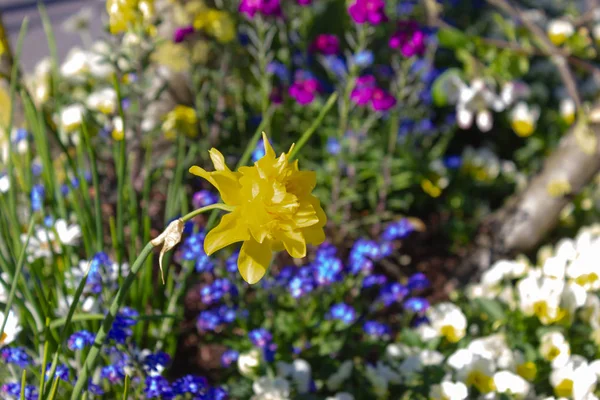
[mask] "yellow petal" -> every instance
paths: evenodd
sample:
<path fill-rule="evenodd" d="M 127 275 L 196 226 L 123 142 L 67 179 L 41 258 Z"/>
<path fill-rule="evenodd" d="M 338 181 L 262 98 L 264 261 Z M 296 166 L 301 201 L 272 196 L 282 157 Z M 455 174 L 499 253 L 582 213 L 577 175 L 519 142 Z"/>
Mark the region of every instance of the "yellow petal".
<path fill-rule="evenodd" d="M 325 233 L 323 228 L 318 226 L 312 226 L 307 228 L 302 229 L 302 232 L 307 243 L 314 245 L 318 245 L 322 244 L 325 240 Z"/>
<path fill-rule="evenodd" d="M 272 260 L 272 249 L 270 243 L 260 244 L 252 239 L 244 241 L 238 259 L 238 268 L 244 280 L 250 284 L 255 284 L 264 276 Z"/>
<path fill-rule="evenodd" d="M 223 201 L 229 205 L 236 205 L 240 204 L 242 200 L 240 191 L 241 187 L 236 176 L 233 173 L 225 171 L 217 171 L 210 174 L 215 186 L 219 192 Z"/>
<path fill-rule="evenodd" d="M 316 173 L 313 171 L 296 171 L 289 177 L 286 183 L 286 186 L 289 191 L 297 195 L 311 193 L 316 185 Z"/>
<path fill-rule="evenodd" d="M 273 158 L 275 157 L 275 153 L 269 141 L 265 132 L 262 132 L 262 136 L 265 153 L 265 157 Z"/>
<path fill-rule="evenodd" d="M 189 172 L 195 175 L 203 178 L 207 180 L 212 183 L 211 179 L 211 175 L 209 172 L 198 166 L 192 166 L 189 170 Z"/>
<path fill-rule="evenodd" d="M 209 255 L 231 244 L 236 242 L 248 240 L 250 236 L 247 230 L 241 222 L 239 210 L 223 216 L 220 223 L 207 234 L 204 243 L 204 249 L 208 256 Z"/>
<path fill-rule="evenodd" d="M 230 170 L 226 164 L 225 161 L 224 157 L 221 152 L 219 152 L 216 148 L 212 148 L 209 152 L 210 158 L 213 163 L 215 170 L 220 171 L 230 171 Z"/>
<path fill-rule="evenodd" d="M 302 258 L 306 256 L 306 243 L 305 239 L 303 235 L 300 231 L 286 231 L 280 236 L 280 240 L 282 241 L 285 248 L 290 255 L 294 258 Z"/>

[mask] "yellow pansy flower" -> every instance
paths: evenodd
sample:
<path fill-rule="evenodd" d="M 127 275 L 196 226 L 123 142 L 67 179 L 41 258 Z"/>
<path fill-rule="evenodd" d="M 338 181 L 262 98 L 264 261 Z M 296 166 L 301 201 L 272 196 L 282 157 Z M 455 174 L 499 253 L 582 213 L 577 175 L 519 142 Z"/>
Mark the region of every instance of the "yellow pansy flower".
<path fill-rule="evenodd" d="M 265 155 L 251 167 L 242 167 L 237 171 L 232 171 L 227 167 L 223 155 L 213 147 L 209 153 L 216 171 L 209 172 L 197 166 L 190 167 L 190 172 L 205 179 L 217 188 L 224 203 L 232 209 L 230 213 L 223 216 L 220 223 L 207 234 L 204 244 L 205 252 L 209 255 L 235 242 L 243 242 L 238 259 L 238 268 L 244 280 L 251 284 L 258 282 L 265 274 L 271 262 L 273 252 L 285 249 L 294 258 L 306 257 L 306 244 L 319 245 L 326 239 L 323 228 L 326 222 L 326 216 L 317 198 L 311 193 L 316 184 L 316 175 L 314 171 L 299 171 L 298 161 L 290 162 L 288 153 L 282 153 L 278 158 L 263 132 Z"/>
<path fill-rule="evenodd" d="M 167 138 L 172 140 L 176 138 L 177 133 L 181 133 L 191 138 L 198 136 L 197 117 L 195 109 L 184 105 L 178 105 L 166 115 L 162 128 Z"/>
<path fill-rule="evenodd" d="M 132 25 L 136 23 L 149 23 L 149 21 L 154 15 L 154 0 L 107 0 L 106 7 L 109 18 L 109 29 L 112 34 L 116 34 L 124 32 Z"/>

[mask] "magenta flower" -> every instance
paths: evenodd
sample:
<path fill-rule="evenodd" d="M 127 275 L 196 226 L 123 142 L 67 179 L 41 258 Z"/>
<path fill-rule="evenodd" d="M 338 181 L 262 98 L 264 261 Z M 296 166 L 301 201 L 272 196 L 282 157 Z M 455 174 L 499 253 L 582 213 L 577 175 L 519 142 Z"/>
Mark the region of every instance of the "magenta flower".
<path fill-rule="evenodd" d="M 390 109 L 396 105 L 396 99 L 391 94 L 380 88 L 376 88 L 373 92 L 372 97 L 372 101 L 371 105 L 374 111 L 386 111 Z"/>
<path fill-rule="evenodd" d="M 241 0 L 239 8 L 238 7 L 239 12 L 246 14 L 248 17 L 253 18 L 257 12 L 265 16 L 281 16 L 281 9 L 280 0 Z"/>
<path fill-rule="evenodd" d="M 302 6 L 307 6 L 312 4 L 312 0 L 297 0 L 298 4 Z"/>
<path fill-rule="evenodd" d="M 348 10 L 351 17 L 356 23 L 361 24 L 368 22 L 373 25 L 377 25 L 388 20 L 385 14 L 385 0 L 355 0 L 353 4 L 351 4 Z"/>
<path fill-rule="evenodd" d="M 319 34 L 311 45 L 311 50 L 325 55 L 333 55 L 338 53 L 339 49 L 339 40 L 337 36 L 330 34 Z"/>
<path fill-rule="evenodd" d="M 418 26 L 414 21 L 400 22 L 398 30 L 392 35 L 389 41 L 390 48 L 395 49 L 399 49 L 402 55 L 408 58 L 416 55 L 421 56 L 425 53 L 425 43 L 426 35 Z"/>
<path fill-rule="evenodd" d="M 290 96 L 294 98 L 297 102 L 303 105 L 310 104 L 314 100 L 319 89 L 319 84 L 316 78 L 308 77 L 297 76 L 295 82 L 290 86 L 289 91 Z"/>
<path fill-rule="evenodd" d="M 371 75 L 365 75 L 357 78 L 355 86 L 350 95 L 351 101 L 360 106 L 365 106 L 371 101 L 376 85 L 375 77 Z"/>
<path fill-rule="evenodd" d="M 184 41 L 186 37 L 194 33 L 194 29 L 193 26 L 189 25 L 189 26 L 180 27 L 176 29 L 173 35 L 173 41 L 176 43 L 180 43 Z"/>

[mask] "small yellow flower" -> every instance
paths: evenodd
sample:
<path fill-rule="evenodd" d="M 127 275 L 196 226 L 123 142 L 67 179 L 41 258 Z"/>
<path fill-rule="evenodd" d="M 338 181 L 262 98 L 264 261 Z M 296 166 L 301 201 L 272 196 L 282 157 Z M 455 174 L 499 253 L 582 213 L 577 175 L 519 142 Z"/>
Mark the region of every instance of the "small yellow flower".
<path fill-rule="evenodd" d="M 559 46 L 566 42 L 574 33 L 574 29 L 573 25 L 569 22 L 565 20 L 552 20 L 549 24 L 547 29 L 547 33 L 549 38 L 554 45 Z"/>
<path fill-rule="evenodd" d="M 139 23 L 149 24 L 149 22 L 154 16 L 154 0 L 107 0 L 106 7 L 109 18 L 109 29 L 112 34 L 117 34 L 127 31 L 130 26 Z"/>
<path fill-rule="evenodd" d="M 528 381 L 532 381 L 536 378 L 537 374 L 537 367 L 535 363 L 530 361 L 524 363 L 517 366 L 516 369 L 517 374 Z"/>
<path fill-rule="evenodd" d="M 521 137 L 528 137 L 533 134 L 536 128 L 538 117 L 539 119 L 539 110 L 536 108 L 530 108 L 525 102 L 521 102 L 516 105 L 511 114 L 511 126 L 516 134 Z"/>
<path fill-rule="evenodd" d="M 191 138 L 198 136 L 197 117 L 195 109 L 182 105 L 177 105 L 174 109 L 167 114 L 163 123 L 162 128 L 167 138 L 172 140 L 176 138 L 178 133 L 183 134 Z"/>
<path fill-rule="evenodd" d="M 439 197 L 442 193 L 442 189 L 437 185 L 430 180 L 428 179 L 423 179 L 421 182 L 421 186 L 422 190 L 430 196 L 430 197 L 435 198 Z"/>
<path fill-rule="evenodd" d="M 215 38 L 221 43 L 226 43 L 232 41 L 236 35 L 236 29 L 234 21 L 228 13 L 214 9 L 210 9 L 201 12 L 195 17 L 193 25 L 196 30 L 204 30 L 206 33 Z"/>
<path fill-rule="evenodd" d="M 278 158 L 263 132 L 265 155 L 251 167 L 242 167 L 236 172 L 231 171 L 225 163 L 223 155 L 213 147 L 209 153 L 216 171 L 209 172 L 197 166 L 190 167 L 190 172 L 207 180 L 217 188 L 224 203 L 232 208 L 232 212 L 223 216 L 219 225 L 211 230 L 207 235 L 204 244 L 205 252 L 209 255 L 235 242 L 243 242 L 238 259 L 238 268 L 244 280 L 251 284 L 258 282 L 265 274 L 271 262 L 273 252 L 285 249 L 294 258 L 306 257 L 306 244 L 318 245 L 326 239 L 323 228 L 326 222 L 326 216 L 320 205 L 319 200 L 311 193 L 316 184 L 316 174 L 312 171 L 300 171 L 297 161 L 290 163 L 289 153 L 282 153 Z"/>

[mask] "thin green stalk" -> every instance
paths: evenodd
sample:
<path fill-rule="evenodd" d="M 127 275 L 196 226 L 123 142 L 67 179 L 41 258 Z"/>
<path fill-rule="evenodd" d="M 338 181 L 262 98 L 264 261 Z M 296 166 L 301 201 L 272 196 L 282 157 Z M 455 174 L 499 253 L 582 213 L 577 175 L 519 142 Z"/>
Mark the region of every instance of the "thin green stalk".
<path fill-rule="evenodd" d="M 52 92 L 55 96 L 59 93 L 58 88 L 59 79 L 58 62 L 58 54 L 55 37 L 53 31 L 51 22 L 43 2 L 39 2 L 38 6 L 39 10 L 40 16 L 45 34 L 47 39 L 50 56 L 52 61 L 51 65 L 52 83 Z"/>
<path fill-rule="evenodd" d="M 89 162 L 91 169 L 92 179 L 92 183 L 94 190 L 94 208 L 96 231 L 96 252 L 101 252 L 103 249 L 103 224 L 100 197 L 99 176 L 98 174 L 96 158 L 94 150 L 91 144 L 91 140 L 89 134 L 86 123 L 83 121 L 82 128 L 84 143 L 88 153 Z"/>
<path fill-rule="evenodd" d="M 43 391 L 45 383 L 46 370 L 49 348 L 49 341 L 44 337 L 43 357 L 42 359 L 43 361 L 41 365 L 41 373 L 39 386 L 38 393 L 38 400 L 42 400 L 43 396 Z M 46 323 L 46 327 L 44 333 L 47 334 L 49 329 L 49 318 L 47 318 Z"/>
<path fill-rule="evenodd" d="M 148 256 L 152 253 L 154 246 L 151 242 L 148 242 L 133 264 L 129 273 L 118 290 L 113 301 L 110 306 L 108 312 L 96 334 L 94 342 L 87 356 L 82 369 L 78 377 L 72 393 L 71 399 L 76 400 L 80 399 L 85 385 L 88 380 L 90 374 L 96 366 L 96 360 L 121 306 L 125 302 L 129 289 L 136 278 L 137 274 Z M 231 208 L 223 204 L 215 204 L 192 211 L 181 218 L 183 224 L 201 213 L 215 209 L 220 209 L 230 211 Z"/>
<path fill-rule="evenodd" d="M 289 155 L 290 160 L 294 159 L 299 150 L 303 147 L 313 134 L 320 125 L 324 118 L 336 102 L 338 96 L 337 91 L 330 95 L 330 96 L 319 114 L 308 129 L 304 132 L 291 151 Z"/>
<path fill-rule="evenodd" d="M 6 303 L 4 311 L 4 319 L 2 325 L 0 329 L 0 337 L 4 332 L 6 326 L 9 314 L 15 295 L 18 282 L 20 278 L 26 255 L 26 251 L 30 238 L 32 234 L 35 223 L 35 219 L 32 217 L 30 221 L 29 227 L 27 233 L 26 239 L 21 251 L 13 279 L 11 287 Z"/>
<path fill-rule="evenodd" d="M 124 135 L 122 140 L 118 141 L 116 144 L 117 147 L 115 159 L 117 167 L 117 215 L 116 219 L 117 227 L 117 240 L 118 244 L 117 251 L 117 261 L 120 266 L 123 262 L 124 256 L 124 198 L 124 191 L 126 176 L 126 124 L 124 112 L 122 105 L 122 95 L 118 77 L 115 73 L 113 76 L 113 83 L 117 97 L 118 112 L 122 122 Z"/>
<path fill-rule="evenodd" d="M 130 383 L 130 379 L 129 375 L 126 375 L 124 381 L 124 387 L 123 396 L 123 400 L 127 400 L 128 398 Z"/>
<path fill-rule="evenodd" d="M 60 380 L 58 377 L 56 377 L 53 382 L 48 400 L 54 400 L 56 396 Z"/>
<path fill-rule="evenodd" d="M 23 369 L 22 373 L 20 393 L 20 400 L 26 400 L 25 395 L 26 384 L 27 370 L 25 369 Z"/>

